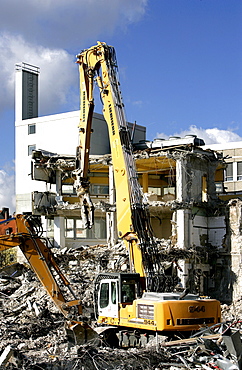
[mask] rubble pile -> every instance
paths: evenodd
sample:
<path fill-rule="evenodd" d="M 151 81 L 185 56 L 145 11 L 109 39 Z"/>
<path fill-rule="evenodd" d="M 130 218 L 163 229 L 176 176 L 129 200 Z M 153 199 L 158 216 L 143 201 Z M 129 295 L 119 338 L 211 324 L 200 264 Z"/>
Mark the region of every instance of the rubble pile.
<path fill-rule="evenodd" d="M 159 251 L 159 255 L 161 256 L 161 260 L 165 262 L 168 262 L 177 261 L 189 258 L 194 257 L 195 251 L 191 249 L 189 250 L 185 250 L 177 247 L 173 245 L 172 244 L 171 240 L 163 239 L 162 239 L 157 242 L 157 246 Z"/>
<path fill-rule="evenodd" d="M 80 246 L 79 248 L 71 249 L 65 248 L 61 250 L 55 250 L 55 258 L 62 271 L 69 280 L 76 295 L 81 301 L 85 312 L 85 308 L 90 314 L 90 308 L 92 311 L 93 301 L 94 281 L 97 274 L 101 272 L 115 272 L 119 271 L 128 272 L 128 253 L 124 245 L 120 243 L 111 248 L 106 245 L 84 246 Z"/>
<path fill-rule="evenodd" d="M 189 339 L 185 339 L 181 336 L 177 336 L 177 340 L 170 342 L 167 337 L 158 337 L 145 348 L 133 348 L 125 349 L 108 347 L 104 340 L 94 341 L 82 346 L 75 345 L 68 342 L 64 327 L 64 317 L 57 309 L 32 271 L 28 266 L 17 264 L 0 270 L 0 332 L 1 336 L 0 347 L 0 369 L 44 369 L 57 370 L 61 369 L 72 370 L 102 370 L 106 369 L 125 370 L 131 369 L 142 370 L 155 370 L 168 369 L 172 370 L 187 369 L 241 369 L 242 346 L 240 337 L 242 328 L 240 319 L 242 312 L 241 301 L 237 301 L 232 306 L 222 305 L 224 323 L 211 329 L 206 328 Z M 55 251 L 58 264 L 71 283 L 76 294 L 81 300 L 89 314 L 92 309 L 92 301 L 93 281 L 96 273 L 103 271 L 118 271 L 127 269 L 128 263 L 128 257 L 125 248 L 121 244 L 109 250 L 106 246 L 90 247 L 84 246 L 74 250 L 63 250 Z"/>

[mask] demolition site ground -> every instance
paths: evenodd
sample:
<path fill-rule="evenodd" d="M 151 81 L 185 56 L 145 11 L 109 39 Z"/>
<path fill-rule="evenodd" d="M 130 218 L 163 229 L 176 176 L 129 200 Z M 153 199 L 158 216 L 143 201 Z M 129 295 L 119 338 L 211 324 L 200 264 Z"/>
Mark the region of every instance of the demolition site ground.
<path fill-rule="evenodd" d="M 242 352 L 241 335 L 241 323 L 240 319 L 242 312 L 240 299 L 232 306 L 222 305 L 223 323 L 212 328 L 201 328 L 201 331 L 186 339 L 178 333 L 175 341 L 170 341 L 166 336 L 156 338 L 144 348 L 111 348 L 102 339 L 94 340 L 85 345 L 80 346 L 68 342 L 64 327 L 64 317 L 57 309 L 32 271 L 26 264 L 17 263 L 1 269 L 0 274 L 0 331 L 1 335 L 0 348 L 0 369 L 41 369 L 92 370 L 117 369 L 157 370 L 166 369 L 174 370 L 183 369 L 241 369 L 241 356 Z M 106 271 L 123 270 L 127 267 L 127 253 L 122 245 L 118 245 L 110 250 L 107 246 L 89 247 L 83 247 L 75 249 L 56 251 L 56 256 L 58 263 L 67 276 L 84 306 L 85 312 L 89 317 L 93 310 L 93 281 L 96 273 L 103 269 Z"/>

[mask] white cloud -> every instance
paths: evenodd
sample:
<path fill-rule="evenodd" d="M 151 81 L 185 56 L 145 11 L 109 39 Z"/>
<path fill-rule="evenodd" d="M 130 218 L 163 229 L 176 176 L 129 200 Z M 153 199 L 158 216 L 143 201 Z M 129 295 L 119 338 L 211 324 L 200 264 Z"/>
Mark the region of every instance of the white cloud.
<path fill-rule="evenodd" d="M 50 0 L 2 0 L 0 16 L 0 78 L 1 82 L 0 97 L 0 112 L 9 109 L 13 109 L 14 103 L 14 67 L 16 63 L 25 62 L 41 68 L 40 83 L 40 115 L 59 112 L 65 110 L 65 104 L 69 103 L 68 110 L 79 109 L 78 69 L 75 63 L 75 54 L 79 53 L 84 47 L 89 47 L 91 41 L 95 44 L 98 39 L 111 34 L 119 28 L 125 29 L 129 23 L 138 21 L 144 14 L 148 0 L 117 0 L 113 1 L 107 0 L 60 0 L 56 1 Z"/>
<path fill-rule="evenodd" d="M 0 51 L 1 55 L 0 62 L 0 78 L 1 82 L 0 97 L 0 111 L 9 108 L 13 108 L 14 84 L 14 67 L 17 62 L 25 62 L 40 67 L 40 110 L 41 114 L 53 113 L 67 102 L 70 97 L 71 87 L 78 83 L 77 75 L 78 71 L 77 67 L 72 56 L 62 49 L 52 49 L 41 46 L 35 46 L 25 41 L 22 36 L 14 36 L 8 33 L 0 34 Z M 76 105 L 78 101 L 78 94 L 75 101 Z M 78 109 L 78 104 L 75 108 Z"/>
<path fill-rule="evenodd" d="M 113 33 L 115 29 L 126 26 L 127 24 L 138 21 L 144 14 L 148 0 L 117 0 L 113 1 L 107 0 L 60 0 L 56 1 L 52 0 L 21 0 L 1 0 L 1 4 L 0 21 L 1 29 L 13 33 L 21 34 L 27 40 L 31 42 L 37 42 L 42 45 L 53 47 L 60 47 L 65 49 L 83 45 L 83 41 L 88 40 L 89 41 L 101 36 Z"/>
<path fill-rule="evenodd" d="M 1 210 L 4 206 L 5 207 L 9 208 L 12 214 L 15 210 L 15 189 L 14 191 L 15 186 L 15 182 L 14 175 L 9 173 L 4 170 L 0 170 L 0 200 Z"/>
<path fill-rule="evenodd" d="M 16 63 L 25 62 L 40 67 L 39 90 L 39 114 L 43 115 L 61 112 L 67 110 L 79 109 L 79 98 L 78 67 L 75 63 L 75 57 L 83 48 L 91 46 L 92 41 L 95 45 L 97 40 L 104 41 L 117 30 L 125 30 L 130 23 L 139 21 L 145 11 L 148 0 L 60 0 L 56 1 L 52 0 L 1 0 L 0 23 L 0 79 L 1 83 L 0 94 L 0 114 L 14 109 L 14 91 L 15 69 Z M 7 171 L 0 169 L 0 205 L 8 207 L 14 212 L 14 176 Z M 5 126 L 5 121 L 0 123 Z"/>
<path fill-rule="evenodd" d="M 203 139 L 205 142 L 205 144 L 222 144 L 230 142 L 242 141 L 242 137 L 230 130 L 222 130 L 215 127 L 216 128 L 207 129 L 199 128 L 195 126 L 191 125 L 188 130 L 184 130 L 178 133 L 175 133 L 172 135 L 177 136 L 183 137 L 186 135 L 192 134 L 197 136 L 199 138 Z M 156 137 L 165 138 L 167 140 L 168 136 L 162 133 L 158 133 Z"/>

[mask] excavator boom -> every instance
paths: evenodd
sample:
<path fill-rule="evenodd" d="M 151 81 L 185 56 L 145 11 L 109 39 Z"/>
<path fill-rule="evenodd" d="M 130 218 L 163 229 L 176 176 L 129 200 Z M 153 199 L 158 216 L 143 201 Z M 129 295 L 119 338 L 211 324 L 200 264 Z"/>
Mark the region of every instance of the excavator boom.
<path fill-rule="evenodd" d="M 80 177 L 77 177 L 76 184 L 76 189 L 82 189 L 82 183 L 88 184 L 88 167 L 87 167 L 90 150 L 91 120 L 94 107 L 93 90 L 96 81 L 98 86 L 103 104 L 103 113 L 108 127 L 114 175 L 116 194 L 116 210 L 118 237 L 123 239 L 129 251 L 131 268 L 134 272 L 139 273 L 142 283 L 144 289 L 154 290 L 154 281 L 156 281 L 156 289 L 159 289 L 159 276 L 163 274 L 162 266 L 159 262 L 159 256 L 149 219 L 149 213 L 142 199 L 142 193 L 138 180 L 135 162 L 133 156 L 131 139 L 127 123 L 125 117 L 124 106 L 121 95 L 116 56 L 114 48 L 103 42 L 98 42 L 97 45 L 81 52 L 77 57 L 80 73 L 80 95 L 81 99 L 80 110 L 79 139 L 78 156 L 81 167 L 79 171 Z M 82 200 L 82 192 L 78 192 Z"/>
<path fill-rule="evenodd" d="M 31 267 L 41 283 L 59 310 L 67 320 L 67 325 L 68 335 L 72 337 L 72 341 L 76 342 L 78 337 L 78 343 L 86 342 L 88 338 L 92 338 L 97 335 L 86 323 L 78 320 L 82 314 L 82 307 L 80 302 L 77 298 L 69 282 L 61 271 L 46 241 L 41 238 L 42 230 L 41 221 L 35 216 L 18 214 L 13 218 L 0 222 L 0 251 L 19 246 Z M 67 294 L 66 290 L 68 290 L 70 295 L 75 299 L 70 300 L 66 298 Z"/>

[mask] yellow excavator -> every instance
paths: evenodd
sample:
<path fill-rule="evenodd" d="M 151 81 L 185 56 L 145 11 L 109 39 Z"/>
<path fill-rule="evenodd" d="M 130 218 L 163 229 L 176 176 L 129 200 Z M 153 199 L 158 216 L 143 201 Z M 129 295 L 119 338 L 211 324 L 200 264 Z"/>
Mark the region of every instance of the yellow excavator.
<path fill-rule="evenodd" d="M 94 331 L 81 317 L 81 303 L 75 296 L 69 283 L 60 270 L 46 241 L 42 240 L 39 230 L 40 224 L 33 215 L 17 215 L 11 219 L 0 222 L 0 250 L 19 246 L 39 279 L 59 309 L 67 319 L 68 327 L 74 334 L 76 342 L 80 344 L 93 338 L 104 330 L 115 333 L 118 346 L 143 346 L 152 338 L 161 334 L 196 331 L 202 326 L 210 326 L 221 322 L 220 302 L 214 299 L 204 298 L 189 293 L 163 292 L 164 282 L 164 274 L 157 242 L 152 231 L 148 210 L 143 201 L 134 161 L 130 137 L 124 113 L 124 109 L 117 74 L 117 63 L 114 48 L 100 41 L 94 46 L 81 52 L 77 57 L 80 73 L 80 90 L 81 102 L 79 132 L 79 145 L 77 149 L 75 176 L 75 187 L 81 203 L 82 216 L 87 228 L 92 228 L 94 208 L 89 193 L 88 167 L 94 103 L 93 90 L 96 82 L 98 86 L 103 104 L 103 113 L 108 126 L 116 193 L 116 211 L 118 236 L 125 242 L 130 258 L 130 273 L 101 273 L 96 277 L 94 287 L 94 304 L 97 322 L 101 326 Z M 70 291 L 74 299 L 70 301 L 65 299 L 60 283 Z"/>
<path fill-rule="evenodd" d="M 91 227 L 93 220 L 93 205 L 89 196 L 88 165 L 90 149 L 90 138 L 92 130 L 92 119 L 94 108 L 94 99 L 93 92 L 95 83 L 97 83 L 103 105 L 103 114 L 108 126 L 115 185 L 116 199 L 116 211 L 118 236 L 124 241 L 129 252 L 131 273 L 101 274 L 97 276 L 94 295 L 97 319 L 98 323 L 116 326 L 121 345 L 130 341 L 139 342 L 142 333 L 147 338 L 157 333 L 198 330 L 201 325 L 206 325 L 210 326 L 220 322 L 221 318 L 220 304 L 217 300 L 201 298 L 193 294 L 181 293 L 163 293 L 164 283 L 164 272 L 157 242 L 151 227 L 148 209 L 144 203 L 133 156 L 131 139 L 125 117 L 124 109 L 117 72 L 118 70 L 115 49 L 103 42 L 99 42 L 94 46 L 81 52 L 77 57 L 80 74 L 80 95 L 81 99 L 79 133 L 79 144 L 77 151 L 75 188 L 82 204 L 82 218 L 86 220 L 86 226 Z"/>

